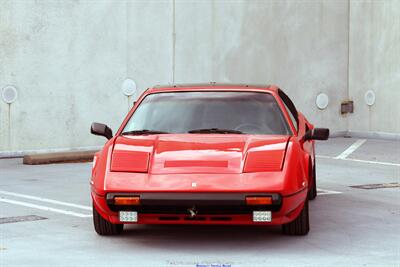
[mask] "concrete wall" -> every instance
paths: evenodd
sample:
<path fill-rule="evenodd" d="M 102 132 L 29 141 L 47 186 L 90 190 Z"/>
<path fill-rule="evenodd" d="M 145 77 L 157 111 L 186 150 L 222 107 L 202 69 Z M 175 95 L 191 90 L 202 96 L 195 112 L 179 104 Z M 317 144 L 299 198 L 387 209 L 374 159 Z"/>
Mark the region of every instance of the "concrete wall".
<path fill-rule="evenodd" d="M 175 82 L 208 82 L 274 83 L 281 86 L 293 99 L 298 108 L 317 125 L 329 127 L 334 131 L 344 131 L 348 129 L 400 132 L 400 125 L 387 127 L 388 121 L 379 121 L 380 113 L 399 112 L 398 107 L 391 109 L 383 103 L 400 99 L 396 87 L 399 83 L 398 66 L 390 55 L 399 48 L 399 42 L 393 44 L 399 36 L 398 16 L 399 2 L 381 3 L 349 3 L 345 1 L 183 1 L 60 1 L 31 0 L 20 1 L 0 0 L 0 89 L 7 85 L 17 86 L 19 99 L 10 106 L 0 100 L 0 151 L 8 151 L 86 147 L 104 144 L 104 139 L 89 135 L 89 126 L 92 121 L 105 122 L 116 130 L 128 109 L 128 99 L 121 93 L 121 84 L 125 78 L 135 79 L 140 92 L 153 85 Z M 375 71 L 372 79 L 378 85 L 385 81 L 385 88 L 372 87 L 381 93 L 377 100 L 376 110 L 370 112 L 371 122 L 365 127 L 366 117 L 357 103 L 370 79 L 359 79 L 360 68 L 371 68 L 370 72 Z M 356 113 L 348 117 L 340 115 L 340 102 L 349 97 L 356 101 Z M 328 94 L 331 102 L 326 110 L 320 111 L 315 107 L 315 96 L 321 92 Z M 355 54 L 350 56 L 350 66 L 357 69 L 348 76 L 349 42 Z M 372 42 L 381 50 L 370 50 L 371 37 L 378 38 Z M 362 26 L 353 24 L 353 20 L 369 20 Z M 374 20 L 364 17 L 367 9 Z M 376 53 L 386 52 L 385 61 Z M 355 43 L 361 38 L 362 51 Z M 385 26 L 384 34 L 379 29 L 380 25 Z"/>
<path fill-rule="evenodd" d="M 393 0 L 391 1 L 371 1 L 367 2 L 351 1 L 350 10 L 351 21 L 350 26 L 349 91 L 350 98 L 354 100 L 355 104 L 355 113 L 349 116 L 349 130 L 354 131 L 374 131 L 383 132 L 400 133 L 400 1 Z M 376 104 L 370 107 L 364 103 L 364 96 L 367 90 L 373 90 L 376 95 Z"/>
<path fill-rule="evenodd" d="M 121 82 L 128 77 L 133 77 L 141 89 L 156 82 L 170 83 L 172 58 L 171 54 L 171 25 L 172 6 L 170 2 L 156 3 L 112 1 L 35 1 L 0 1 L 0 89 L 9 84 L 17 86 L 19 96 L 18 100 L 10 106 L 0 101 L 0 150 L 30 150 L 54 148 L 69 148 L 98 145 L 104 143 L 104 138 L 89 135 L 89 128 L 92 121 L 100 121 L 106 123 L 116 130 L 128 110 L 128 100 L 121 92 Z"/>

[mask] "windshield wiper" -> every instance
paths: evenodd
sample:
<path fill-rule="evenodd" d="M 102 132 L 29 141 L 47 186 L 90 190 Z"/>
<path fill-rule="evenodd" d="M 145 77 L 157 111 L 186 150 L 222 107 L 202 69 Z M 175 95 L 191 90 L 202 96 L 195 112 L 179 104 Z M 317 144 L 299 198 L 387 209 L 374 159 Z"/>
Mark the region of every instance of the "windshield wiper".
<path fill-rule="evenodd" d="M 196 129 L 188 131 L 188 133 L 206 133 L 204 134 L 211 133 L 230 134 L 243 134 L 243 132 L 236 130 L 227 129 L 213 128 L 205 128 L 203 129 Z"/>
<path fill-rule="evenodd" d="M 169 132 L 154 130 L 142 129 L 144 130 L 135 130 L 123 132 L 122 131 L 121 135 L 138 135 L 155 134 L 166 134 Z"/>

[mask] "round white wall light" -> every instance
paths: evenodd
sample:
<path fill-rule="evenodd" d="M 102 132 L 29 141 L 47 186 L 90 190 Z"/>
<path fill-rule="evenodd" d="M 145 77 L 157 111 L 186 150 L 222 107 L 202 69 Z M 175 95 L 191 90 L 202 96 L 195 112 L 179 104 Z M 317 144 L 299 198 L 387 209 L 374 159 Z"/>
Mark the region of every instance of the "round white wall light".
<path fill-rule="evenodd" d="M 316 100 L 316 104 L 318 108 L 322 110 L 327 108 L 327 107 L 329 103 L 329 99 L 328 95 L 325 94 L 325 93 L 321 93 L 317 96 Z"/>
<path fill-rule="evenodd" d="M 131 79 L 126 79 L 122 84 L 122 91 L 125 96 L 131 96 L 135 94 L 136 90 L 136 83 Z"/>
<path fill-rule="evenodd" d="M 16 100 L 18 96 L 17 89 L 13 86 L 7 86 L 3 88 L 2 93 L 2 99 L 5 103 L 10 104 L 16 101 Z"/>
<path fill-rule="evenodd" d="M 370 106 L 374 105 L 376 97 L 375 98 L 375 94 L 374 91 L 370 90 L 369 90 L 365 93 L 364 100 L 365 98 L 365 103 L 369 106 Z"/>

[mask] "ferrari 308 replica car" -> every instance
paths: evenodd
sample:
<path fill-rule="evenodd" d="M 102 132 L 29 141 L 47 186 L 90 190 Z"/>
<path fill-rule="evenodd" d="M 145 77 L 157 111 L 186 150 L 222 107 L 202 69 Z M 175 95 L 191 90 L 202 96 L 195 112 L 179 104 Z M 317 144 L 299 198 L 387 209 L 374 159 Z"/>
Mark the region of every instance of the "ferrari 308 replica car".
<path fill-rule="evenodd" d="M 204 84 L 191 85 L 157 86 L 146 90 L 137 101 L 114 136 L 111 129 L 103 124 L 93 122 L 90 133 L 103 136 L 108 139 L 102 150 L 95 154 L 90 184 L 93 203 L 93 218 L 95 231 L 101 235 L 121 234 L 124 224 L 216 224 L 239 225 L 282 225 L 283 233 L 291 235 L 306 235 L 309 231 L 308 200 L 316 198 L 316 170 L 314 140 L 327 140 L 330 129 L 316 128 L 296 109 L 294 104 L 282 90 L 275 86 Z"/>

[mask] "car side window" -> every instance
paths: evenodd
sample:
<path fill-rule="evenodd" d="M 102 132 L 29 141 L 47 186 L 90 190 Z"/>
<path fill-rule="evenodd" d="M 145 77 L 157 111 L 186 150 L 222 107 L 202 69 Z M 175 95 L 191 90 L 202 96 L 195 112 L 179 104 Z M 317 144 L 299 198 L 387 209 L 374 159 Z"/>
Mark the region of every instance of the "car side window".
<path fill-rule="evenodd" d="M 297 133 L 298 129 L 298 114 L 296 109 L 293 103 L 287 95 L 280 89 L 279 88 L 278 93 L 282 100 L 284 104 L 285 108 L 288 113 L 291 120 L 296 130 Z"/>

